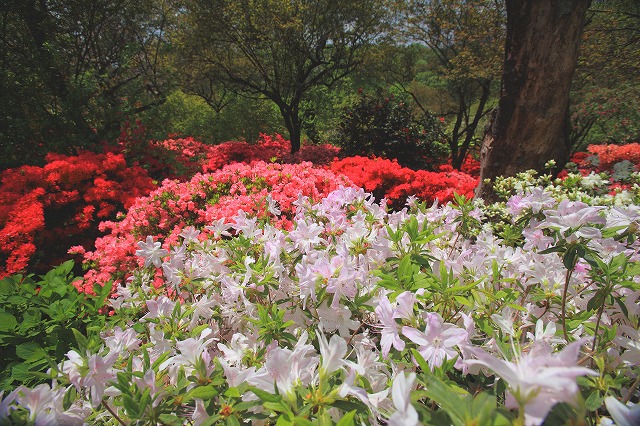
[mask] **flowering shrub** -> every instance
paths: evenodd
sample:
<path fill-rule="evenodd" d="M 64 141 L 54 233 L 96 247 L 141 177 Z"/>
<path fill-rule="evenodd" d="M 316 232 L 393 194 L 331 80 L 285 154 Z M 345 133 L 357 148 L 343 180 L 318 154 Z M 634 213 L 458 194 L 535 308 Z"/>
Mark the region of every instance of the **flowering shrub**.
<path fill-rule="evenodd" d="M 631 168 L 636 170 L 640 169 L 640 143 L 631 143 L 624 145 L 589 145 L 586 152 L 578 152 L 571 157 L 571 163 L 584 175 L 591 173 L 607 172 L 612 173 L 615 167 L 621 163 L 627 163 Z"/>
<path fill-rule="evenodd" d="M 142 165 L 154 179 L 160 181 L 166 179 L 178 179 L 183 180 L 188 179 L 196 173 L 202 171 L 202 166 L 213 152 L 214 147 L 197 141 L 190 137 L 175 139 L 171 138 L 161 141 L 153 140 L 147 137 L 146 128 L 138 121 L 134 127 L 127 123 L 123 128 L 117 145 L 105 147 L 106 151 L 124 154 L 130 163 L 136 162 Z"/>
<path fill-rule="evenodd" d="M 290 227 L 295 208 L 295 203 L 301 195 L 317 200 L 342 185 L 352 185 L 345 177 L 337 176 L 327 170 L 313 168 L 309 162 L 293 165 L 269 164 L 257 161 L 251 166 L 238 163 L 229 165 L 211 174 L 197 174 L 188 182 L 165 180 L 161 186 L 146 197 L 137 198 L 122 221 L 115 222 L 111 221 L 103 222 L 99 228 L 108 235 L 95 240 L 96 251 L 84 253 L 85 261 L 90 268 L 85 277 L 85 289 L 90 292 L 96 282 L 102 284 L 113 278 L 122 279 L 125 273 L 138 265 L 135 256 L 138 239 L 147 236 L 159 241 L 152 243 L 169 251 L 184 235 L 202 231 L 200 238 L 217 231 L 206 227 L 214 222 L 223 227 L 224 222 L 236 215 L 239 210 L 251 213 L 259 220 L 269 222 L 281 228 Z M 83 248 L 76 248 L 78 252 L 83 253 Z"/>
<path fill-rule="evenodd" d="M 214 146 L 208 154 L 208 160 L 203 167 L 203 172 L 211 172 L 219 169 L 225 165 L 235 163 L 249 163 L 256 161 L 287 163 L 292 164 L 307 161 L 313 162 L 316 166 L 329 164 L 339 152 L 339 148 L 328 144 L 320 145 L 303 145 L 295 155 L 290 155 L 291 143 L 278 134 L 271 136 L 262 134 L 260 139 L 254 144 L 243 142 L 227 142 Z"/>
<path fill-rule="evenodd" d="M 632 416 L 626 402 L 638 400 L 640 292 L 639 207 L 622 202 L 614 207 L 588 204 L 525 182 L 505 203 L 492 208 L 458 197 L 456 204 L 428 207 L 411 199 L 407 210 L 389 213 L 361 189 L 341 188 L 314 202 L 304 196 L 295 202 L 295 215 L 289 231 L 259 220 L 253 212 L 238 214 L 230 224 L 214 223 L 214 231 L 205 235 L 194 229 L 181 233 L 169 249 L 140 234 L 138 248 L 139 261 L 110 302 L 113 314 L 98 338 L 82 339 L 51 372 L 52 384 L 17 388 L 2 399 L 0 415 L 10 422 L 156 424 L 272 423 L 285 424 L 444 424 L 519 425 L 599 423 L 607 413 L 619 422 Z M 485 212 L 501 208 L 521 239 L 509 240 L 484 227 Z"/>
<path fill-rule="evenodd" d="M 464 160 L 461 166 L 460 171 L 465 173 L 474 177 L 479 177 L 480 171 L 480 162 L 474 158 L 470 155 L 467 155 Z"/>
<path fill-rule="evenodd" d="M 46 253 L 49 261 L 45 267 L 58 263 L 69 247 L 75 244 L 90 245 L 97 235 L 97 222 L 115 217 L 116 212 L 129 207 L 137 197 L 148 193 L 154 186 L 146 171 L 137 165 L 128 167 L 122 155 L 112 153 L 98 154 L 90 152 L 83 152 L 75 156 L 49 154 L 43 167 L 24 166 L 19 168 L 5 170 L 0 175 L 0 260 L 0 277 L 38 266 L 40 259 L 38 253 Z"/>
<path fill-rule="evenodd" d="M 437 199 L 441 204 L 453 200 L 454 193 L 471 197 L 477 184 L 477 179 L 462 172 L 456 171 L 447 165 L 440 166 L 440 171 L 432 172 L 421 170 L 416 171 L 400 166 L 396 160 L 355 156 L 338 160 L 331 164 L 331 170 L 349 177 L 352 182 L 370 192 L 378 199 L 386 198 L 395 208 L 403 205 L 408 197 L 412 195 L 424 201 L 432 202 Z"/>

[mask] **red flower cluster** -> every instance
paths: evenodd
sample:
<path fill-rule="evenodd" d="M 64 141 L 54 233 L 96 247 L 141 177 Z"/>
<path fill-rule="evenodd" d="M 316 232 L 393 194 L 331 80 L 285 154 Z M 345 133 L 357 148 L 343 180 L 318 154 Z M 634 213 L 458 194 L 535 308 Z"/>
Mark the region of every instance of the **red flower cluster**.
<path fill-rule="evenodd" d="M 467 155 L 460 168 L 460 172 L 461 171 L 465 173 L 474 177 L 479 177 L 480 173 L 480 169 L 481 165 L 479 161 L 474 158 L 470 155 Z"/>
<path fill-rule="evenodd" d="M 339 152 L 339 148 L 329 144 L 319 145 L 303 145 L 295 155 L 290 155 L 291 143 L 278 134 L 271 136 L 262 134 L 260 139 L 254 145 L 246 142 L 228 142 L 213 146 L 207 154 L 208 159 L 203 168 L 203 172 L 212 172 L 221 168 L 225 165 L 235 163 L 244 163 L 248 164 L 254 161 L 275 162 L 280 163 L 293 164 L 310 161 L 317 165 L 327 165 L 334 159 Z"/>
<path fill-rule="evenodd" d="M 85 254 L 85 264 L 91 268 L 85 276 L 82 291 L 91 291 L 94 283 L 102 284 L 109 280 L 126 278 L 123 274 L 137 266 L 139 261 L 136 257 L 137 243 L 149 236 L 162 243 L 164 249 L 169 249 L 177 244 L 185 227 L 192 226 L 203 232 L 203 236 L 212 232 L 204 228 L 219 219 L 229 220 L 241 210 L 281 228 L 290 227 L 295 208 L 292 204 L 302 194 L 318 201 L 339 186 L 353 186 L 345 176 L 337 176 L 328 170 L 315 168 L 308 162 L 292 165 L 271 164 L 263 162 L 255 162 L 251 166 L 238 163 L 227 166 L 211 174 L 197 174 L 189 181 L 180 183 L 174 180 L 165 180 L 161 186 L 146 197 L 138 198 L 128 211 L 126 217 L 121 222 L 102 222 L 100 230 L 109 233 L 95 242 L 96 250 Z M 268 208 L 268 196 L 276 202 L 281 214 L 275 216 Z"/>
<path fill-rule="evenodd" d="M 0 208 L 0 277 L 23 271 L 27 267 L 45 270 L 62 259 L 71 245 L 78 244 L 90 245 L 97 235 L 97 221 L 114 218 L 117 211 L 128 208 L 136 198 L 149 192 L 154 186 L 146 171 L 136 164 L 129 168 L 122 154 L 83 152 L 76 156 L 48 154 L 45 167 L 26 166 L 3 171 L 0 175 L 0 198 L 3 202 Z M 38 268 L 39 252 L 46 254 L 47 262 Z"/>
<path fill-rule="evenodd" d="M 640 143 L 631 143 L 624 145 L 589 145 L 587 151 L 593 155 L 597 155 L 599 159 L 599 169 L 602 171 L 608 171 L 617 163 L 626 160 L 640 167 Z"/>
<path fill-rule="evenodd" d="M 169 139 L 162 141 L 149 140 L 146 136 L 146 129 L 138 122 L 135 128 L 125 124 L 116 146 L 107 146 L 104 151 L 124 154 L 129 162 L 136 162 L 142 165 L 148 172 L 151 177 L 159 181 L 167 178 L 185 180 L 202 170 L 202 165 L 215 153 L 214 146 L 205 144 L 190 137 L 174 139 Z"/>
<path fill-rule="evenodd" d="M 355 156 L 336 161 L 331 166 L 332 171 L 346 175 L 355 184 L 374 194 L 377 199 L 386 198 L 393 207 L 400 207 L 405 204 L 407 196 L 414 195 L 423 201 L 432 202 L 437 198 L 441 204 L 453 200 L 454 192 L 471 197 L 479 179 L 462 172 L 456 171 L 449 165 L 440 166 L 440 172 L 431 172 L 423 170 L 414 171 L 408 168 L 401 167 L 396 160 Z"/>

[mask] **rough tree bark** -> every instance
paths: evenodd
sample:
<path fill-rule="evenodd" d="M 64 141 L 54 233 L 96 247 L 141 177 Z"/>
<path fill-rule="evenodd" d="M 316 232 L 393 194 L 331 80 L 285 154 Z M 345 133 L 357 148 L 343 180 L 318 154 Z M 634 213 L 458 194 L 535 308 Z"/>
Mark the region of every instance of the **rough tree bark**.
<path fill-rule="evenodd" d="M 500 101 L 485 134 L 480 154 L 481 160 L 480 182 L 475 195 L 488 200 L 494 199 L 490 185 L 482 184 L 485 179 L 493 179 L 498 176 L 511 176 L 530 169 L 542 171 L 545 164 L 552 159 L 560 166 L 565 164 L 569 155 L 569 90 L 577 61 L 579 44 L 590 0 L 506 0 L 507 26 L 504 66 Z"/>

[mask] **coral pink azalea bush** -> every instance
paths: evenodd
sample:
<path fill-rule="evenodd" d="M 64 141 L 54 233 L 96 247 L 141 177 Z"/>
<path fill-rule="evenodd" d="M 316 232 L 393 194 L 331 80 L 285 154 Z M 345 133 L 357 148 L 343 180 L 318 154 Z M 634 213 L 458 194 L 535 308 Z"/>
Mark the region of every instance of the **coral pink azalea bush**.
<path fill-rule="evenodd" d="M 346 177 L 338 176 L 327 170 L 314 168 L 310 162 L 292 165 L 270 164 L 263 162 L 254 162 L 251 166 L 239 163 L 228 165 L 211 174 L 197 174 L 188 182 L 165 180 L 160 187 L 147 196 L 138 198 L 129 209 L 122 221 L 104 221 L 99 228 L 108 234 L 95 241 L 96 250 L 84 253 L 85 265 L 90 268 L 85 277 L 84 287 L 90 292 L 94 283 L 103 283 L 112 279 L 121 280 L 126 277 L 125 273 L 139 264 L 135 256 L 138 241 L 144 237 L 150 237 L 163 250 L 170 250 L 188 234 L 201 239 L 218 231 L 215 226 L 221 226 L 241 210 L 252 216 L 256 220 L 270 223 L 281 228 L 288 228 L 295 213 L 295 203 L 301 195 L 319 200 L 338 187 L 353 185 Z M 75 252 L 83 252 L 82 248 L 76 247 Z"/>
<path fill-rule="evenodd" d="M 0 277 L 22 271 L 29 267 L 33 270 L 41 260 L 47 269 L 53 264 L 59 263 L 70 246 L 78 244 L 90 245 L 96 237 L 97 222 L 115 217 L 116 213 L 129 207 L 137 197 L 147 194 L 154 186 L 146 171 L 136 164 L 128 166 L 123 155 L 111 153 L 99 154 L 91 152 L 82 152 L 75 156 L 49 154 L 43 167 L 26 166 L 3 171 L 0 176 Z M 40 255 L 47 255 L 47 263 Z"/>
<path fill-rule="evenodd" d="M 0 414 L 8 423 L 67 424 L 99 423 L 116 424 L 387 424 L 391 425 L 452 424 L 502 425 L 585 424 L 631 424 L 638 414 L 640 362 L 640 257 L 639 253 L 640 189 L 609 195 L 594 194 L 588 187 L 525 175 L 497 182 L 504 200 L 492 205 L 457 197 L 455 203 L 428 206 L 411 198 L 406 208 L 391 213 L 360 188 L 341 187 L 321 198 L 301 197 L 291 203 L 290 226 L 273 226 L 283 214 L 273 209 L 265 221 L 263 208 L 237 213 L 227 225 L 216 221 L 216 213 L 207 219 L 211 233 L 184 227 L 169 246 L 143 231 L 159 228 L 161 222 L 141 224 L 135 239 L 139 257 L 109 303 L 113 311 L 105 328 L 83 340 L 50 370 L 52 381 L 31 388 L 22 386 L 3 396 Z M 305 166 L 258 165 L 259 174 L 244 165 L 222 170 L 227 184 L 257 195 L 272 173 L 304 172 Z M 209 198 L 199 176 L 187 193 Z M 159 192 L 147 199 L 147 203 L 178 201 Z M 190 218 L 189 195 L 178 210 Z"/>

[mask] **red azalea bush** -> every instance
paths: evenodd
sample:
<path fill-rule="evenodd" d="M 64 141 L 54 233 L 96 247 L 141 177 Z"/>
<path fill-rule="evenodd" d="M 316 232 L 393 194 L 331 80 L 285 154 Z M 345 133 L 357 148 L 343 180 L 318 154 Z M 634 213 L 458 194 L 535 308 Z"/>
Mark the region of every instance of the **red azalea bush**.
<path fill-rule="evenodd" d="M 191 137 L 156 141 L 147 139 L 144 127 L 139 122 L 136 127 L 127 126 L 123 129 L 117 146 L 107 148 L 107 150 L 124 154 L 129 161 L 136 161 L 146 169 L 153 178 L 160 181 L 167 178 L 172 179 L 187 180 L 199 172 L 209 173 L 219 169 L 228 164 L 239 163 L 249 163 L 256 161 L 287 163 L 291 164 L 310 161 L 317 165 L 328 165 L 341 149 L 330 144 L 316 145 L 303 145 L 297 153 L 292 156 L 290 141 L 277 134 L 273 136 L 261 134 L 259 140 L 254 143 L 231 141 L 215 145 L 210 145 L 197 141 Z"/>
<path fill-rule="evenodd" d="M 303 145 L 296 154 L 291 155 L 291 146 L 290 141 L 285 139 L 279 134 L 272 136 L 261 134 L 261 138 L 254 145 L 246 142 L 227 142 L 214 146 L 207 154 L 208 158 L 202 169 L 205 173 L 212 172 L 219 169 L 228 164 L 237 163 L 250 163 L 254 161 L 275 162 L 292 164 L 309 161 L 316 165 L 326 165 L 330 163 L 341 149 L 330 144 L 316 145 Z"/>
<path fill-rule="evenodd" d="M 213 232 L 205 228 L 220 219 L 228 220 L 242 210 L 262 220 L 266 220 L 279 227 L 288 228 L 296 208 L 292 203 L 302 195 L 318 200 L 341 186 L 354 186 L 346 177 L 337 175 L 328 170 L 315 168 L 308 162 L 292 165 L 255 162 L 251 166 L 239 163 L 228 165 L 211 174 L 197 174 L 189 181 L 180 183 L 174 180 L 165 180 L 161 186 L 146 197 L 138 198 L 129 209 L 125 218 L 120 222 L 103 222 L 99 228 L 108 234 L 95 240 L 96 251 L 85 253 L 85 264 L 90 268 L 82 284 L 85 291 L 91 291 L 94 283 L 103 284 L 111 279 L 124 279 L 122 271 L 132 270 L 141 260 L 136 257 L 137 243 L 149 236 L 162 243 L 163 248 L 168 249 L 175 245 L 185 227 L 192 226 L 205 234 Z M 268 196 L 276 202 L 281 214 L 275 215 L 268 208 Z"/>
<path fill-rule="evenodd" d="M 588 145 L 587 151 L 593 155 L 597 155 L 599 160 L 599 169 L 603 171 L 611 170 L 615 164 L 626 160 L 632 163 L 637 167 L 640 167 L 640 143 L 631 143 L 624 145 Z"/>
<path fill-rule="evenodd" d="M 3 202 L 0 208 L 0 277 L 23 271 L 28 267 L 38 271 L 47 269 L 62 260 L 70 246 L 80 244 L 89 245 L 97 236 L 97 221 L 114 218 L 118 211 L 128 208 L 136 198 L 150 192 L 155 186 L 145 170 L 138 165 L 128 166 L 123 155 L 112 153 L 97 154 L 92 152 L 82 152 L 76 156 L 48 154 L 44 167 L 27 166 L 3 171 L 0 175 L 0 198 Z M 45 255 L 47 259 L 40 264 L 39 253 Z"/>
<path fill-rule="evenodd" d="M 581 174 L 586 175 L 592 172 L 612 172 L 615 165 L 623 161 L 627 161 L 637 168 L 640 168 L 640 143 L 631 143 L 624 145 L 589 145 L 586 152 L 579 152 L 572 155 L 570 162 L 576 165 Z"/>
<path fill-rule="evenodd" d="M 460 171 L 474 177 L 479 177 L 480 173 L 480 169 L 481 165 L 479 161 L 474 158 L 470 155 L 467 155 L 462 164 L 460 168 Z"/>
<path fill-rule="evenodd" d="M 146 169 L 151 177 L 159 181 L 166 179 L 175 179 L 184 180 L 188 179 L 196 173 L 202 171 L 202 166 L 207 162 L 209 158 L 215 155 L 215 147 L 198 141 L 191 137 L 174 139 L 170 138 L 163 141 L 152 140 L 147 137 L 145 127 L 138 121 L 135 126 L 125 125 L 116 146 L 109 146 L 104 150 L 124 154 L 128 161 L 138 163 Z"/>
<path fill-rule="evenodd" d="M 372 193 L 378 199 L 385 198 L 390 202 L 392 207 L 400 207 L 405 204 L 407 196 L 414 195 L 423 201 L 432 202 L 436 199 L 442 204 L 452 200 L 454 192 L 471 197 L 478 182 L 477 178 L 462 172 L 456 171 L 449 165 L 440 166 L 440 171 L 432 172 L 421 170 L 416 171 L 400 166 L 396 160 L 355 156 L 335 161 L 331 166 L 331 170 L 345 175 L 355 184 Z"/>

